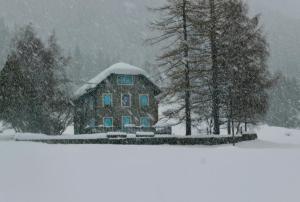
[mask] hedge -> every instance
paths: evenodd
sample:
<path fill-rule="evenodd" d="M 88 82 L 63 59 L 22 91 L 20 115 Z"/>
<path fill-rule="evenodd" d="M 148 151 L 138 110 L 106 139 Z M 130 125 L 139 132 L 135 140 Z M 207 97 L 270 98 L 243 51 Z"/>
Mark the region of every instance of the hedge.
<path fill-rule="evenodd" d="M 41 142 L 51 144 L 110 144 L 133 145 L 160 145 L 164 144 L 173 145 L 212 145 L 231 144 L 240 142 L 253 140 L 257 139 L 257 134 L 243 134 L 242 136 L 230 137 L 229 136 L 223 137 L 222 136 L 218 137 L 171 137 L 173 136 L 167 137 L 154 137 L 132 138 L 110 138 L 88 139 L 54 139 L 32 140 L 27 140 L 25 141 Z"/>

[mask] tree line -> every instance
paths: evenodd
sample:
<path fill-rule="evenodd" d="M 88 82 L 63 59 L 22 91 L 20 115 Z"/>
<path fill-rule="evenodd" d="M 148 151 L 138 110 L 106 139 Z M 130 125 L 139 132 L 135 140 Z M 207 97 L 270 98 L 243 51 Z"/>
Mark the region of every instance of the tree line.
<path fill-rule="evenodd" d="M 267 65 L 268 54 L 268 47 L 258 15 L 250 17 L 248 13 L 247 4 L 239 0 L 168 0 L 165 6 L 151 10 L 158 14 L 158 19 L 151 24 L 152 28 L 162 34 L 148 41 L 152 44 L 160 44 L 163 48 L 158 60 L 159 68 L 153 70 L 153 64 L 145 64 L 147 70 L 158 74 L 163 91 L 161 98 L 163 104 L 170 106 L 163 114 L 168 118 L 173 118 L 186 123 L 186 134 L 190 136 L 193 127 L 206 123 L 208 133 L 219 134 L 222 127 L 227 127 L 229 134 L 239 132 L 242 123 L 247 130 L 247 124 L 265 121 L 269 124 L 286 127 L 299 127 L 300 121 L 299 110 L 299 84 L 298 80 L 282 77 L 276 79 L 269 73 Z M 61 134 L 72 121 L 72 91 L 118 59 L 111 57 L 103 50 L 93 55 L 83 52 L 77 47 L 66 56 L 57 42 L 55 32 L 51 35 L 45 44 L 37 35 L 32 24 L 23 27 L 13 32 L 8 27 L 0 18 L 0 120 L 11 125 L 16 131 L 52 134 Z M 276 80 L 277 85 L 271 89 Z"/>
<path fill-rule="evenodd" d="M 164 73 L 168 79 L 168 83 L 164 88 L 163 101 L 173 107 L 165 111 L 164 115 L 169 118 L 174 118 L 186 123 L 186 135 L 191 135 L 192 126 L 207 121 L 208 131 L 216 134 L 220 134 L 221 125 L 226 125 L 229 134 L 239 132 L 241 124 L 244 123 L 247 130 L 247 123 L 255 123 L 262 119 L 268 108 L 268 90 L 273 85 L 275 80 L 269 72 L 267 65 L 267 59 L 269 55 L 267 42 L 259 21 L 259 14 L 253 17 L 249 16 L 247 5 L 244 1 L 238 0 L 168 0 L 163 7 L 150 9 L 159 14 L 159 18 L 150 25 L 159 35 L 149 40 L 150 44 L 163 44 L 162 52 L 158 58 L 160 66 L 165 69 Z"/>

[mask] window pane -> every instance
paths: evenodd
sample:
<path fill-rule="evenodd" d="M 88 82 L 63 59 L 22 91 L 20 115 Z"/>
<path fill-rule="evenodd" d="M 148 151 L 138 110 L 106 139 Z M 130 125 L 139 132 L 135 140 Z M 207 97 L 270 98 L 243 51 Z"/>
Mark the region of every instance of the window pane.
<path fill-rule="evenodd" d="M 111 106 L 112 104 L 112 102 L 111 95 L 104 95 L 103 98 L 103 102 L 104 106 Z"/>
<path fill-rule="evenodd" d="M 141 121 L 140 125 L 143 127 L 150 127 L 150 119 L 147 117 L 141 117 L 140 123 Z"/>
<path fill-rule="evenodd" d="M 131 124 L 131 117 L 129 116 L 123 116 L 122 119 L 122 123 L 123 127 L 127 125 Z"/>
<path fill-rule="evenodd" d="M 140 98 L 140 103 L 141 107 L 144 107 L 149 106 L 149 100 L 148 95 L 141 95 Z"/>
<path fill-rule="evenodd" d="M 106 127 L 112 127 L 113 126 L 113 122 L 112 118 L 105 117 L 103 121 L 104 121 L 103 125 Z"/>
<path fill-rule="evenodd" d="M 129 106 L 131 105 L 130 96 L 129 94 L 123 94 L 122 97 L 122 106 L 130 107 Z"/>
<path fill-rule="evenodd" d="M 119 76 L 118 77 L 118 84 L 125 85 L 132 85 L 133 83 L 133 75 L 121 75 Z"/>

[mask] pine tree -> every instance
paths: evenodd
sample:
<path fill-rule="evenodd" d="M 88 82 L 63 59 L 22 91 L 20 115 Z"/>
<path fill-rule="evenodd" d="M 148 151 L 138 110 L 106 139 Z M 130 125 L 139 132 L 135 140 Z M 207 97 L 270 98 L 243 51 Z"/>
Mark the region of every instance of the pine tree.
<path fill-rule="evenodd" d="M 65 83 L 67 80 L 63 71 L 63 67 L 65 64 L 65 59 L 61 54 L 59 48 L 56 43 L 55 35 L 52 35 L 49 40 L 49 46 L 45 47 L 41 40 L 37 37 L 32 25 L 28 25 L 20 29 L 13 40 L 12 45 L 13 49 L 9 56 L 3 69 L 0 74 L 0 107 L 0 118 L 9 123 L 18 131 L 51 134 L 61 134 L 70 120 L 71 116 L 71 109 L 66 87 Z"/>
<path fill-rule="evenodd" d="M 224 21 L 219 43 L 221 45 L 219 50 L 221 58 L 223 81 L 221 81 L 224 88 L 222 93 L 224 102 L 223 105 L 228 118 L 228 130 L 230 133 L 230 121 L 233 127 L 235 120 L 237 123 L 237 132 L 239 132 L 240 127 L 239 127 L 242 122 L 246 123 L 254 123 L 260 120 L 267 110 L 268 106 L 268 96 L 267 91 L 273 84 L 274 80 L 268 70 L 267 64 L 268 52 L 266 40 L 262 33 L 262 29 L 259 25 L 259 15 L 252 18 L 248 17 L 248 12 L 247 5 L 243 2 L 239 0 L 229 0 L 223 4 L 224 12 Z"/>
<path fill-rule="evenodd" d="M 162 96 L 167 103 L 175 106 L 164 114 L 170 118 L 175 118 L 179 119 L 179 122 L 185 121 L 186 125 L 186 136 L 191 135 L 192 121 L 191 113 L 192 109 L 191 96 L 191 89 L 193 88 L 191 83 L 192 67 L 192 61 L 190 60 L 192 47 L 191 39 L 191 23 L 188 21 L 193 12 L 193 3 L 189 0 L 168 0 L 165 6 L 157 9 L 153 9 L 161 14 L 161 19 L 153 23 L 152 27 L 162 33 L 159 37 L 154 38 L 151 40 L 152 44 L 169 41 L 169 44 L 165 46 L 164 51 L 159 57 L 160 65 L 166 68 L 165 71 L 169 81 L 169 85 L 164 90 L 164 95 Z"/>
<path fill-rule="evenodd" d="M 46 124 L 49 132 L 46 134 L 62 134 L 65 128 L 71 123 L 72 117 L 73 107 L 71 106 L 70 99 L 72 95 L 70 91 L 71 86 L 66 74 L 65 69 L 66 65 L 68 64 L 70 59 L 63 56 L 62 51 L 60 47 L 57 43 L 57 39 L 54 31 L 48 40 L 48 45 L 46 49 L 46 54 L 44 58 L 43 63 L 48 71 L 47 70 L 48 79 L 47 77 L 48 82 L 45 83 L 48 85 L 43 88 L 45 89 L 49 89 L 45 96 L 48 96 L 47 102 L 48 104 L 48 109 L 46 106 L 46 113 L 50 114 L 50 116 L 46 116 L 48 120 L 52 124 Z"/>
<path fill-rule="evenodd" d="M 221 16 L 217 14 L 218 5 L 216 4 L 216 0 L 209 0 L 210 14 L 210 24 L 209 35 L 211 50 L 212 73 L 212 115 L 214 123 L 214 128 L 213 133 L 216 134 L 220 134 L 220 86 L 219 81 L 220 75 L 219 71 L 220 66 L 217 61 L 218 57 L 217 36 L 218 35 L 217 30 L 218 16 Z"/>
<path fill-rule="evenodd" d="M 291 128 L 300 128 L 300 85 L 299 81 L 295 78 L 288 78 L 282 75 L 281 75 L 279 80 L 278 80 L 277 84 L 274 88 L 270 90 L 270 107 L 267 114 L 266 119 L 266 123 L 270 125 Z"/>
<path fill-rule="evenodd" d="M 224 24 L 224 1 L 218 0 L 196 0 L 195 11 L 194 15 L 192 15 L 191 20 L 194 32 L 195 40 L 198 44 L 198 62 L 197 66 L 198 70 L 198 76 L 202 82 L 201 82 L 207 92 L 204 93 L 205 97 L 205 101 L 211 103 L 203 103 L 210 108 L 210 117 L 208 121 L 213 123 L 213 134 L 220 134 L 220 126 L 222 123 L 220 119 L 221 104 L 222 96 L 222 67 L 220 51 L 220 38 L 222 25 Z M 207 110 L 198 110 L 197 114 L 206 113 L 207 115 Z M 203 95 L 203 89 L 201 92 Z"/>
<path fill-rule="evenodd" d="M 0 18 L 0 51 L 0 71 L 3 68 L 5 61 L 6 58 L 8 53 L 9 47 L 10 35 L 10 31 L 8 27 L 7 27 L 3 18 Z"/>
<path fill-rule="evenodd" d="M 198 53 L 198 57 L 203 59 L 199 61 L 198 67 L 205 65 L 210 67 L 205 70 L 207 76 L 203 77 L 203 67 L 199 77 L 202 81 L 202 86 L 207 86 L 210 90 L 210 96 L 206 96 L 208 103 L 203 103 L 199 108 L 198 114 L 207 114 L 207 110 L 203 109 L 203 105 L 211 108 L 211 116 L 213 125 L 213 134 L 219 134 L 220 130 L 220 125 L 224 123 L 227 117 L 228 123 L 228 132 L 231 133 L 231 125 L 234 120 L 240 125 L 242 118 L 244 122 L 254 122 L 266 112 L 268 97 L 266 91 L 273 84 L 273 79 L 267 69 L 266 61 L 268 56 L 267 44 L 261 28 L 259 26 L 259 20 L 258 15 L 252 18 L 248 17 L 248 12 L 246 4 L 242 1 L 238 0 L 228 0 L 224 1 L 212 0 L 207 1 L 197 0 L 197 15 L 193 15 L 192 23 L 202 51 Z M 208 82 L 204 82 L 203 78 L 207 78 Z"/>

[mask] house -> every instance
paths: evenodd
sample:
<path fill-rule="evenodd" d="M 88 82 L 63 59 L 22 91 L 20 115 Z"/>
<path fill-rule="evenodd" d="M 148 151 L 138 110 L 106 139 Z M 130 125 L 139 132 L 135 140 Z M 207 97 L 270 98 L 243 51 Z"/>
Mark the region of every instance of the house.
<path fill-rule="evenodd" d="M 161 93 L 159 88 L 151 79 L 143 69 L 124 63 L 117 63 L 106 69 L 77 90 L 74 101 L 75 106 L 74 129 L 75 134 L 116 131 L 130 132 L 141 131 L 155 131 L 154 125 L 158 120 L 158 101 L 155 97 Z"/>

